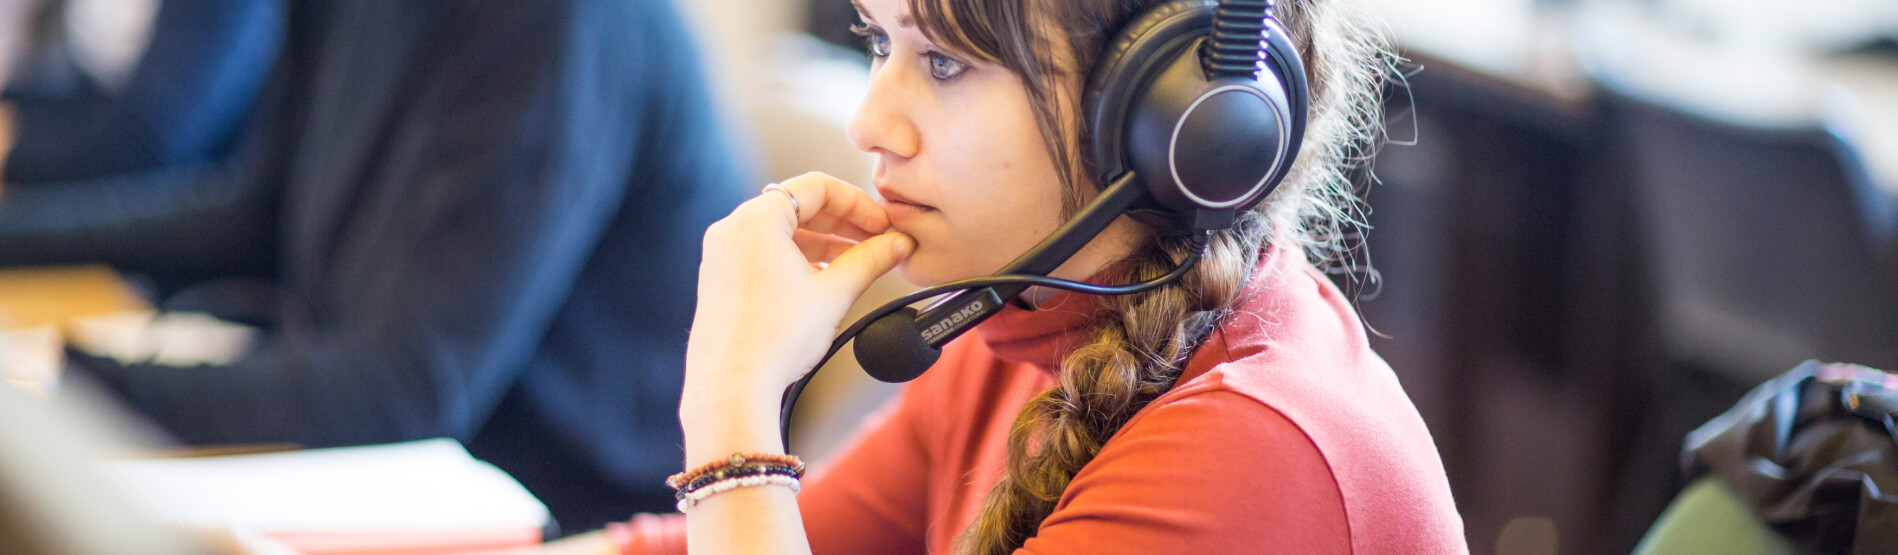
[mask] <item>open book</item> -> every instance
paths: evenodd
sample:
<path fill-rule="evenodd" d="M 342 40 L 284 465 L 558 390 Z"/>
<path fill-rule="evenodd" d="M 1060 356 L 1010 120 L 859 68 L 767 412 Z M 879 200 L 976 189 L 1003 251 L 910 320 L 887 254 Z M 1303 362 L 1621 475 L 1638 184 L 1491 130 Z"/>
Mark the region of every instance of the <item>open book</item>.
<path fill-rule="evenodd" d="M 308 554 L 431 554 L 537 545 L 550 516 L 544 505 L 504 472 L 472 457 L 451 438 L 397 444 L 220 457 L 102 461 L 102 470 L 163 521 L 194 525 L 246 527 Z"/>

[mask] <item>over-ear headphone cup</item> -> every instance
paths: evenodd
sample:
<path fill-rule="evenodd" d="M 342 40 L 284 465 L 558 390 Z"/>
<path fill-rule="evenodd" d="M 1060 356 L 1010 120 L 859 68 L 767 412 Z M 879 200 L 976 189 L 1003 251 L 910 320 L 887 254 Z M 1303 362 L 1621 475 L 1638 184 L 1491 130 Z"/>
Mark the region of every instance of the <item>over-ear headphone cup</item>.
<path fill-rule="evenodd" d="M 1217 1 L 1179 0 L 1158 4 L 1134 18 L 1106 47 L 1089 77 L 1082 110 L 1089 124 L 1086 150 L 1097 180 L 1106 184 L 1131 170 L 1145 186 L 1150 196 L 1137 206 L 1149 214 L 1140 218 L 1150 224 L 1188 221 L 1197 210 L 1245 210 L 1266 197 L 1287 172 L 1302 141 L 1306 101 L 1303 68 L 1282 28 L 1267 18 L 1268 71 L 1255 76 L 1209 76 L 1199 62 L 1199 46 L 1211 33 Z M 1152 213 L 1171 214 L 1160 218 L 1150 217 Z"/>
<path fill-rule="evenodd" d="M 1129 21 L 1106 46 L 1090 71 L 1082 98 L 1082 115 L 1087 123 L 1088 135 L 1084 146 L 1100 183 L 1107 183 L 1126 170 L 1124 124 L 1126 112 L 1138 90 L 1155 72 L 1156 68 L 1146 67 L 1163 61 L 1156 56 L 1173 38 L 1181 38 L 1196 30 L 1209 30 L 1213 8 L 1218 3 L 1211 0 L 1173 0 L 1151 6 Z"/>
<path fill-rule="evenodd" d="M 1118 60 L 1124 59 L 1140 40 L 1168 19 L 1188 10 L 1213 8 L 1218 6 L 1217 0 L 1170 0 L 1148 7 L 1119 29 L 1114 40 L 1110 41 L 1097 59 L 1096 68 L 1119 66 Z M 1105 74 L 1089 76 L 1091 80 L 1096 77 L 1106 78 Z"/>
<path fill-rule="evenodd" d="M 1126 125 L 1129 166 L 1141 179 L 1153 201 L 1182 216 L 1198 210 L 1237 210 L 1247 208 L 1265 195 L 1271 177 L 1286 161 L 1285 137 L 1289 134 L 1284 100 L 1277 87 L 1263 87 L 1253 79 L 1229 78 L 1208 81 L 1197 59 L 1191 56 L 1175 56 L 1173 64 L 1160 73 L 1130 107 Z M 1192 42 L 1181 47 L 1191 49 L 1200 42 Z"/>

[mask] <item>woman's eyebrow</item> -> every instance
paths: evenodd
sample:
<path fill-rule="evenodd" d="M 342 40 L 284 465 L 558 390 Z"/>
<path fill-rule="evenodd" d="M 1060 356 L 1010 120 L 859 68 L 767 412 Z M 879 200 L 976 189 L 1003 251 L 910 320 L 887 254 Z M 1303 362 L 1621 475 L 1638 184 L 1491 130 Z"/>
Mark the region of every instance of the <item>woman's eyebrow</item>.
<path fill-rule="evenodd" d="M 860 0 L 851 0 L 851 3 L 861 18 L 867 21 L 873 22 L 874 18 L 869 15 L 869 11 L 862 5 Z M 914 19 L 907 14 L 899 14 L 895 21 L 899 27 L 908 28 L 914 26 Z"/>

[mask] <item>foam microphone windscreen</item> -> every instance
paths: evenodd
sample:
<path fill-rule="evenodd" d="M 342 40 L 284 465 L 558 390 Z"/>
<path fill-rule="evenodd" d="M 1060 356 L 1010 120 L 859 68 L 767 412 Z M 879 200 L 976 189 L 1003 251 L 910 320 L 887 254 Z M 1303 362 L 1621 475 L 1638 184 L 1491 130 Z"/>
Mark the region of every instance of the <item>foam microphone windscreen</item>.
<path fill-rule="evenodd" d="M 898 383 L 910 381 L 920 376 L 940 357 L 941 351 L 924 340 L 916 325 L 917 309 L 905 307 L 880 318 L 865 328 L 854 340 L 853 350 L 858 362 L 869 375 L 883 382 Z"/>

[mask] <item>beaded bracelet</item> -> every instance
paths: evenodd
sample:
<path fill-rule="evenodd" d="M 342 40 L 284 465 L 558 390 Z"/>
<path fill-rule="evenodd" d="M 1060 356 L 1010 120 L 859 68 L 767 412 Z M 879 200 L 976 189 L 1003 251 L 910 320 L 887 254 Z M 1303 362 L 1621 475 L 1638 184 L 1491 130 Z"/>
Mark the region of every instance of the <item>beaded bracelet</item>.
<path fill-rule="evenodd" d="M 740 467 L 719 469 L 708 474 L 702 475 L 679 488 L 676 493 L 676 497 L 681 499 L 690 492 L 703 487 L 711 483 L 729 478 L 771 474 L 787 476 L 793 478 L 802 478 L 795 466 L 778 463 L 749 463 Z"/>
<path fill-rule="evenodd" d="M 805 466 L 801 459 L 789 454 L 757 453 L 734 453 L 729 457 L 713 461 L 687 471 L 672 475 L 666 482 L 669 487 L 679 490 L 702 476 L 724 469 L 743 466 L 749 463 L 771 463 L 785 465 L 792 467 L 796 476 L 801 477 L 804 472 Z"/>
<path fill-rule="evenodd" d="M 768 485 L 778 485 L 788 487 L 794 495 L 800 492 L 801 486 L 797 478 L 780 474 L 765 474 L 720 480 L 685 494 L 677 503 L 676 507 L 679 512 L 685 513 L 705 499 L 717 494 L 741 488 Z"/>

